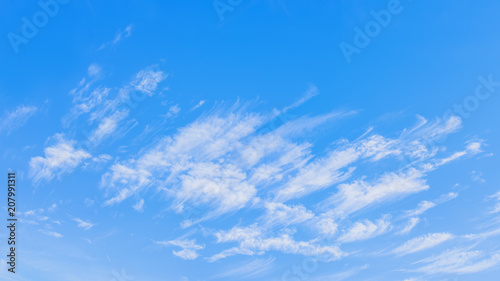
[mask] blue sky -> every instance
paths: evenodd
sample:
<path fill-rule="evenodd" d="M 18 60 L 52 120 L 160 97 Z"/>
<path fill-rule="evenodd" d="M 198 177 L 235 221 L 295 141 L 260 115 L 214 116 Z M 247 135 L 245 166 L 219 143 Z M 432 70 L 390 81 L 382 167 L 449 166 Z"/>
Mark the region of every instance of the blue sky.
<path fill-rule="evenodd" d="M 498 176 L 500 83 L 500 60 L 498 32 L 500 3 L 493 1 L 311 1 L 249 0 L 191 1 L 6 1 L 0 2 L 1 34 L 0 125 L 1 171 L 16 171 L 18 179 L 18 262 L 16 275 L 8 273 L 4 254 L 0 255 L 1 280 L 122 281 L 191 280 L 496 280 L 500 269 L 500 180 Z M 0 252 L 7 253 L 6 231 L 0 231 Z M 1 202 L 6 202 L 6 192 L 0 192 Z"/>

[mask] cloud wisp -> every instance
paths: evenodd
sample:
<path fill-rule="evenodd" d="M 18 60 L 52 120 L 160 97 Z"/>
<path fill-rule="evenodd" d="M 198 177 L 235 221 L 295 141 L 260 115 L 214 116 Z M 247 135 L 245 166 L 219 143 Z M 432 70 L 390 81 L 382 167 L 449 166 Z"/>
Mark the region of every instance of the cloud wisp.
<path fill-rule="evenodd" d="M 36 106 L 30 106 L 20 105 L 15 108 L 11 111 L 5 113 L 3 117 L 0 118 L 0 133 L 4 133 L 9 134 L 16 129 L 25 125 L 31 117 L 32 117 L 37 113 L 38 109 Z"/>

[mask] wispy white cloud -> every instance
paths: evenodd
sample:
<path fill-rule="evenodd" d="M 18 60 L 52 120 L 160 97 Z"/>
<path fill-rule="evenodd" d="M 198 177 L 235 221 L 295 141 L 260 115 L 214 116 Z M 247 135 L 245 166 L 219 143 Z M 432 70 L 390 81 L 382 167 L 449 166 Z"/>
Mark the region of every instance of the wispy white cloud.
<path fill-rule="evenodd" d="M 398 234 L 402 235 L 410 233 L 411 230 L 421 221 L 420 218 L 416 217 L 414 217 L 409 219 L 406 225 L 403 229 L 398 232 Z"/>
<path fill-rule="evenodd" d="M 91 77 L 97 76 L 101 73 L 102 69 L 103 68 L 99 65 L 95 63 L 92 63 L 88 68 L 88 76 Z"/>
<path fill-rule="evenodd" d="M 199 100 L 199 103 L 192 107 L 191 110 L 192 111 L 193 111 L 199 108 L 205 104 L 205 100 L 201 100 L 200 102 Z"/>
<path fill-rule="evenodd" d="M 338 185 L 338 192 L 323 202 L 323 205 L 330 206 L 334 206 L 331 212 L 339 216 L 343 217 L 369 206 L 389 200 L 425 190 L 429 188 L 424 178 L 424 174 L 418 170 L 411 169 L 406 172 L 392 173 L 387 173 L 372 183 L 362 180 L 357 180 L 351 183 Z"/>
<path fill-rule="evenodd" d="M 316 160 L 306 165 L 299 170 L 297 175 L 290 180 L 283 188 L 278 191 L 277 196 L 277 200 L 284 201 L 291 199 L 300 197 L 318 190 L 325 188 L 349 178 L 352 169 L 342 170 L 359 158 L 354 151 L 348 149 L 341 151 L 333 151 L 328 156 Z"/>
<path fill-rule="evenodd" d="M 442 273 L 447 274 L 463 274 L 480 272 L 500 265 L 500 254 L 496 253 L 489 255 L 481 251 L 469 251 L 461 249 L 455 249 L 457 250 L 446 251 L 437 256 L 428 258 L 417 262 L 427 264 L 415 270 L 416 271 L 432 274 Z"/>
<path fill-rule="evenodd" d="M 197 251 L 205 248 L 204 246 L 196 244 L 196 240 L 189 240 L 177 239 L 179 240 L 163 241 L 159 241 L 155 242 L 156 244 L 164 246 L 176 246 L 181 248 L 183 250 L 177 251 L 173 251 L 174 255 L 186 260 L 193 260 L 200 256 L 197 252 Z"/>
<path fill-rule="evenodd" d="M 168 76 L 155 65 L 150 66 L 136 73 L 130 82 L 121 87 L 117 91 L 107 87 L 99 86 L 92 90 L 93 85 L 98 79 L 99 73 L 102 71 L 100 66 L 93 64 L 88 68 L 90 82 L 83 78 L 77 88 L 73 89 L 70 94 L 73 98 L 73 105 L 68 114 L 63 117 L 62 122 L 65 127 L 69 126 L 73 121 L 83 115 L 88 115 L 89 128 L 86 128 L 82 131 L 88 136 L 84 144 L 90 147 L 97 147 L 104 141 L 124 135 L 138 123 L 134 120 L 126 120 L 130 117 L 132 108 L 137 107 L 139 103 L 146 98 L 156 94 L 160 83 Z M 93 126 L 96 122 L 97 126 Z"/>
<path fill-rule="evenodd" d="M 384 137 L 371 131 L 352 141 L 341 139 L 333 143 L 333 147 L 322 155 L 313 153 L 312 146 L 304 137 L 317 127 L 353 114 L 353 112 L 334 112 L 318 116 L 297 118 L 283 121 L 282 125 L 266 127 L 270 121 L 277 119 L 276 115 L 252 113 L 238 106 L 233 106 L 230 113 L 220 110 L 201 117 L 170 135 L 165 136 L 138 153 L 137 157 L 116 161 L 102 177 L 101 184 L 110 196 L 105 204 L 109 206 L 119 203 L 152 187 L 166 195 L 170 208 L 179 213 L 183 213 L 192 206 L 203 209 L 200 216 L 191 216 L 180 224 L 183 228 L 225 214 L 238 211 L 249 206 L 263 212 L 250 227 L 236 227 L 227 231 L 215 231 L 218 243 L 238 243 L 238 246 L 223 250 L 208 259 L 213 261 L 234 255 L 257 255 L 270 251 L 278 251 L 309 256 L 318 251 L 329 255 L 330 260 L 337 259 L 344 254 L 337 246 L 321 246 L 317 240 L 296 241 L 292 236 L 293 230 L 285 228 L 292 225 L 299 228 L 305 226 L 320 236 L 333 237 L 344 219 L 356 212 L 428 189 L 427 174 L 450 160 L 445 161 L 437 157 L 438 153 L 444 154 L 445 150 L 436 148 L 425 142 L 429 134 L 437 139 L 460 129 L 461 119 L 453 116 L 446 120 L 438 119 L 434 122 L 422 121 L 415 127 L 405 131 L 395 138 Z M 386 233 L 393 228 L 388 216 L 375 221 L 365 220 L 357 221 L 341 233 L 337 241 L 343 243 L 367 239 Z M 371 165 L 384 159 L 400 162 L 404 157 L 415 162 L 398 170 L 356 178 L 347 182 L 353 175 L 357 165 Z M 300 204 L 287 202 L 335 186 L 331 196 L 316 205 L 321 213 L 316 214 Z M 449 194 L 444 197 L 419 207 L 414 215 L 457 195 Z M 409 233 L 420 220 L 414 216 L 400 234 Z M 469 143 L 464 155 L 478 153 L 480 146 Z M 188 250 L 185 257 L 195 257 Z M 284 225 L 280 233 L 274 231 Z"/>
<path fill-rule="evenodd" d="M 235 166 L 211 163 L 209 164 L 194 164 L 188 173 L 181 176 L 182 183 L 179 192 L 177 192 L 177 197 L 179 202 L 191 201 L 205 203 L 212 202 L 217 209 L 217 213 L 225 213 L 229 211 L 238 210 L 244 206 L 254 198 L 257 192 L 256 187 L 245 181 L 246 175 L 243 170 Z"/>
<path fill-rule="evenodd" d="M 105 163 L 112 159 L 112 156 L 108 154 L 100 154 L 100 155 L 93 157 L 92 156 L 92 161 L 99 163 Z"/>
<path fill-rule="evenodd" d="M 392 253 L 399 255 L 405 255 L 425 250 L 436 246 L 449 240 L 454 238 L 455 236 L 449 233 L 431 233 L 433 234 L 428 234 L 414 238 L 406 242 L 402 245 L 393 250 Z"/>
<path fill-rule="evenodd" d="M 327 261 L 336 260 L 345 255 L 337 246 L 331 245 L 320 245 L 316 240 L 304 241 L 295 241 L 289 231 L 276 236 L 271 236 L 267 235 L 255 225 L 247 227 L 235 227 L 227 231 L 220 231 L 215 234 L 218 243 L 239 242 L 238 246 L 223 251 L 207 259 L 212 262 L 234 255 L 261 255 L 268 251 L 279 251 L 284 253 L 308 256 L 320 257 Z"/>
<path fill-rule="evenodd" d="M 111 91 L 110 88 L 100 86 L 93 88 L 94 84 L 102 78 L 102 67 L 96 63 L 92 63 L 87 70 L 87 75 L 81 79 L 77 86 L 69 92 L 69 96 L 73 98 L 72 102 L 73 105 L 67 114 L 61 120 L 64 127 L 69 127 L 73 121 L 83 114 L 89 113 L 95 110 L 105 106 L 105 102 Z"/>
<path fill-rule="evenodd" d="M 383 234 L 387 232 L 391 229 L 391 224 L 387 217 L 382 217 L 384 218 L 379 219 L 374 222 L 368 220 L 364 220 L 356 222 L 341 236 L 337 240 L 345 243 L 369 239 Z"/>
<path fill-rule="evenodd" d="M 274 226 L 285 226 L 302 223 L 312 219 L 314 217 L 314 213 L 301 205 L 289 206 L 279 203 L 269 202 L 265 204 L 266 212 L 261 219 L 263 224 Z"/>
<path fill-rule="evenodd" d="M 486 181 L 483 177 L 483 173 L 479 171 L 472 171 L 471 179 L 476 182 L 483 183 L 487 182 Z"/>
<path fill-rule="evenodd" d="M 135 170 L 120 164 L 116 164 L 111 167 L 111 172 L 105 175 L 106 178 L 105 181 L 111 183 L 110 188 L 114 188 L 114 182 L 119 180 L 119 184 L 128 186 L 120 190 L 118 194 L 114 197 L 110 199 L 105 202 L 106 205 L 111 205 L 122 201 L 134 194 L 138 189 L 149 184 L 150 180 L 151 173 L 145 169 Z"/>
<path fill-rule="evenodd" d="M 38 183 L 43 180 L 50 181 L 55 177 L 59 177 L 64 174 L 72 171 L 86 159 L 91 158 L 91 156 L 86 150 L 75 148 L 77 142 L 73 140 L 66 140 L 62 134 L 55 134 L 56 144 L 46 148 L 44 150 L 45 157 L 38 156 L 30 159 L 30 174 L 34 182 Z"/>
<path fill-rule="evenodd" d="M 280 111 L 284 113 L 290 110 L 291 109 L 299 107 L 301 105 L 313 97 L 319 94 L 319 92 L 318 88 L 314 85 L 310 85 L 308 89 L 299 100 L 288 106 L 285 107 Z"/>
<path fill-rule="evenodd" d="M 332 216 L 326 213 L 323 213 L 315 219 L 314 223 L 314 227 L 316 228 L 320 235 L 324 235 L 328 237 L 330 237 L 336 234 L 338 228 L 338 224 Z"/>
<path fill-rule="evenodd" d="M 143 212 L 144 206 L 144 199 L 140 199 L 133 207 L 136 211 L 141 212 Z"/>
<path fill-rule="evenodd" d="M 57 209 L 57 205 L 58 204 L 54 203 L 49 207 L 48 207 L 47 211 L 50 212 L 52 212 L 56 210 Z"/>
<path fill-rule="evenodd" d="M 90 112 L 103 104 L 110 92 L 110 88 L 103 88 L 99 87 L 88 94 L 86 94 L 89 87 L 90 89 L 90 84 L 86 84 L 87 88 L 78 90 L 74 88 L 70 93 L 73 97 L 73 107 L 71 108 L 69 113 L 62 118 L 62 124 L 66 127 L 81 115 Z"/>
<path fill-rule="evenodd" d="M 150 67 L 140 71 L 136 75 L 135 80 L 130 84 L 137 90 L 143 92 L 151 96 L 157 90 L 159 83 L 166 79 L 168 75 L 162 71 L 158 70 L 154 70 L 154 67 Z"/>
<path fill-rule="evenodd" d="M 120 132 L 124 133 L 136 124 L 129 122 L 125 125 L 125 121 L 129 116 L 132 108 L 135 108 L 140 101 L 144 100 L 146 96 L 153 96 L 156 92 L 158 85 L 168 76 L 163 71 L 156 70 L 156 66 L 151 66 L 138 72 L 133 80 L 118 91 L 117 95 L 109 99 L 103 99 L 101 103 L 88 113 L 90 122 L 99 121 L 97 128 L 95 128 L 89 137 L 89 142 L 95 146 L 104 140 Z"/>
<path fill-rule="evenodd" d="M 88 208 L 92 207 L 93 205 L 94 207 L 94 202 L 95 204 L 94 200 L 93 200 L 89 198 L 85 198 L 84 201 L 85 206 Z"/>
<path fill-rule="evenodd" d="M 456 152 L 450 156 L 442 159 L 435 164 L 436 166 L 440 166 L 448 163 L 449 162 L 454 161 L 465 156 L 470 155 L 475 155 L 481 152 L 482 152 L 482 141 L 475 141 L 473 142 L 469 142 L 467 145 L 465 150 Z"/>
<path fill-rule="evenodd" d="M 407 216 L 418 216 L 422 214 L 426 211 L 436 206 L 436 203 L 435 203 L 428 201 L 424 201 L 420 202 L 417 208 L 413 210 L 411 210 L 407 212 Z"/>
<path fill-rule="evenodd" d="M 214 211 L 207 213 L 207 217 L 241 209 L 257 196 L 257 186 L 271 185 L 281 179 L 284 175 L 297 170 L 308 158 L 308 145 L 296 144 L 291 142 L 283 137 L 289 132 L 286 127 L 281 131 L 277 130 L 262 134 L 255 133 L 265 122 L 266 118 L 258 114 L 244 113 L 233 113 L 226 116 L 218 114 L 202 118 L 181 129 L 173 137 L 165 137 L 154 147 L 145 152 L 139 159 L 129 162 L 133 165 L 122 163 L 113 165 L 112 170 L 118 171 L 125 168 L 134 171 L 133 174 L 143 171 L 148 171 L 151 177 L 142 178 L 142 183 L 136 182 L 122 186 L 119 173 L 113 172 L 106 173 L 103 177 L 102 185 L 113 188 L 121 186 L 118 196 L 109 200 L 109 204 L 119 202 L 141 189 L 154 182 L 157 186 L 168 186 L 166 192 L 174 198 L 175 209 L 180 212 L 185 204 L 210 205 Z M 315 122 L 313 117 L 310 122 Z"/>
<path fill-rule="evenodd" d="M 88 221 L 84 221 L 78 218 L 74 218 L 76 219 L 72 219 L 79 224 L 77 226 L 84 229 L 84 230 L 88 230 L 94 226 L 94 224 Z"/>
<path fill-rule="evenodd" d="M 428 120 L 421 116 L 417 115 L 419 122 L 416 126 L 409 130 L 405 130 L 405 131 L 402 135 L 402 139 L 417 139 L 436 140 L 455 132 L 459 130 L 462 126 L 462 121 L 460 117 L 451 115 L 448 119 L 444 119 L 436 118 L 433 122 L 429 122 Z"/>
<path fill-rule="evenodd" d="M 118 31 L 113 40 L 109 42 L 105 43 L 104 43 L 96 50 L 99 51 L 100 51 L 109 46 L 112 46 L 117 44 L 123 40 L 124 39 L 130 37 L 133 29 L 133 25 L 131 24 L 124 29 L 119 31 Z"/>
<path fill-rule="evenodd" d="M 19 221 L 26 224 L 35 225 L 45 224 L 46 229 L 51 227 L 50 223 L 60 224 L 61 223 L 57 221 L 53 221 L 49 222 L 50 218 L 50 217 L 46 215 L 50 213 L 52 214 L 57 210 L 58 206 L 55 202 L 47 208 L 42 208 L 29 210 L 24 212 L 19 212 L 18 210 L 17 214 L 19 217 Z"/>
<path fill-rule="evenodd" d="M 413 217 L 418 216 L 422 214 L 428 210 L 440 204 L 456 198 L 458 197 L 458 194 L 453 192 L 441 196 L 440 198 L 432 202 L 428 201 L 424 201 L 420 202 L 417 208 L 413 210 L 406 211 L 406 216 L 409 217 Z"/>
<path fill-rule="evenodd" d="M 374 220 L 353 218 L 352 223 L 344 220 L 357 212 L 428 189 L 427 174 L 444 164 L 482 152 L 482 141 L 470 141 L 465 150 L 447 154 L 445 147 L 435 147 L 426 142 L 427 138 L 436 139 L 457 131 L 461 126 L 461 119 L 454 116 L 444 120 L 427 121 L 421 116 L 418 124 L 398 135 L 381 136 L 372 129 L 354 140 L 334 139 L 327 148 L 316 147 L 312 131 L 324 124 L 353 115 L 356 111 L 337 111 L 317 116 L 298 117 L 278 125 L 272 123 L 280 117 L 275 112 L 283 113 L 299 106 L 318 93 L 318 89 L 312 86 L 298 102 L 268 114 L 253 113 L 236 106 L 229 111 L 209 112 L 174 132 L 167 135 L 159 134 L 160 139 L 148 144 L 144 143 L 144 148 L 129 158 L 118 156 L 102 177 L 101 184 L 107 190 L 105 205 L 109 206 L 132 198 L 135 211 L 143 212 L 145 203 L 143 193 L 154 188 L 168 199 L 169 208 L 181 213 L 192 207 L 202 208 L 201 217 L 191 217 L 180 226 L 186 227 L 209 218 L 239 212 L 250 205 L 257 218 L 250 222 L 243 220 L 236 226 L 228 230 L 203 230 L 204 235 L 214 234 L 220 247 L 208 260 L 214 261 L 234 255 L 262 255 L 273 251 L 312 257 L 325 256 L 327 261 L 336 260 L 346 255 L 337 244 L 365 240 L 387 233 L 392 229 L 391 218 L 387 216 Z M 154 95 L 167 75 L 153 67 L 140 71 L 122 88 L 97 88 L 91 91 L 91 83 L 84 80 L 74 94 L 74 116 L 87 115 L 91 130 L 90 141 L 98 143 L 112 137 L 133 113 L 129 102 L 137 102 L 139 98 Z M 45 157 L 33 157 L 30 163 L 33 181 L 50 180 L 75 169 L 88 158 L 97 163 L 112 160 L 108 155 L 92 157 L 87 151 L 78 148 L 78 143 L 61 136 L 56 144 L 45 149 Z M 435 233 L 413 238 L 394 250 L 393 254 L 404 255 L 429 249 L 454 238 L 450 233 Z M 154 243 L 175 248 L 172 254 L 186 260 L 196 260 L 205 247 L 196 240 L 181 239 Z M 253 277 L 272 266 L 274 259 L 253 259 L 250 263 L 217 275 L 224 278 L 242 278 Z M 406 211 L 407 224 L 398 233 L 407 235 L 420 222 L 419 215 L 441 203 L 457 196 L 453 192 L 438 200 L 421 202 L 415 210 Z M 88 79 L 97 79 L 102 71 L 100 65 L 92 64 L 88 69 Z M 340 280 L 353 276 L 354 270 L 328 275 L 327 280 Z M 77 227 L 88 230 L 94 227 L 93 223 L 76 218 Z M 336 245 L 323 245 L 318 240 L 324 236 L 337 238 Z M 425 260 L 426 266 L 417 270 L 430 273 L 437 260 Z M 384 167 L 401 167 L 403 159 L 415 162 L 398 170 L 383 170 Z M 175 116 L 181 111 L 178 105 L 172 105 L 166 115 Z M 487 232 L 468 237 L 472 239 L 490 237 L 498 232 Z M 126 30 L 111 42 L 116 43 L 130 35 L 130 30 Z M 492 259 L 466 260 L 467 266 L 476 265 Z M 317 196 L 312 193 L 327 190 L 328 196 Z M 90 199 L 84 203 L 90 208 L 95 202 Z M 308 208 L 317 201 L 321 201 L 316 208 Z M 192 110 L 202 106 L 205 101 L 200 101 Z M 49 217 L 40 217 L 40 221 L 48 221 Z M 450 155 L 444 158 L 436 157 L 443 154 Z M 307 196 L 307 200 L 296 200 Z"/>
<path fill-rule="evenodd" d="M 120 122 L 124 120 L 129 114 L 128 109 L 123 111 L 118 111 L 107 117 L 102 120 L 101 122 L 91 135 L 90 134 L 89 141 L 92 143 L 97 143 L 101 142 L 105 139 L 112 135 L 119 127 Z"/>
<path fill-rule="evenodd" d="M 498 236 L 500 235 L 500 228 L 499 228 L 492 230 L 474 234 L 469 234 L 462 236 L 467 239 L 478 240 L 483 240 L 491 237 Z"/>
<path fill-rule="evenodd" d="M 57 232 L 52 231 L 40 230 L 43 234 L 57 238 L 62 238 L 63 236 L 63 235 Z"/>
<path fill-rule="evenodd" d="M 489 198 L 491 198 L 495 199 L 497 202 L 492 211 L 490 212 L 493 213 L 500 213 L 500 192 L 499 192 L 494 195 Z"/>
<path fill-rule="evenodd" d="M 179 113 L 181 110 L 181 109 L 178 104 L 171 106 L 168 111 L 166 115 L 167 119 L 168 118 L 176 117 Z"/>
<path fill-rule="evenodd" d="M 133 25 L 130 24 L 122 31 L 118 33 L 116 37 L 114 38 L 113 43 L 114 44 L 118 43 L 120 41 L 125 38 L 128 38 L 131 34 L 131 30 L 132 32 Z"/>
<path fill-rule="evenodd" d="M 435 155 L 436 150 L 429 150 L 425 144 L 430 134 L 437 138 L 458 130 L 461 124 L 460 118 L 453 116 L 446 120 L 438 120 L 429 124 L 422 124 L 408 131 L 404 131 L 398 139 L 389 139 L 376 134 L 366 134 L 361 138 L 351 143 L 343 141 L 339 147 L 331 152 L 327 157 L 317 159 L 302 168 L 298 175 L 291 180 L 278 194 L 278 199 L 283 200 L 294 198 L 343 181 L 349 177 L 353 167 L 345 169 L 360 159 L 368 159 L 373 162 L 392 156 L 404 156 L 414 160 L 421 161 Z M 427 185 L 422 179 L 424 175 L 420 169 L 410 168 L 406 172 L 392 173 L 383 177 L 375 188 L 381 189 L 364 197 L 366 205 L 398 195 L 409 194 L 427 189 Z M 350 185 L 341 185 L 339 194 L 323 203 L 327 204 L 346 199 L 340 197 L 349 195 L 343 191 L 360 190 L 369 184 L 363 181 L 358 181 Z M 350 201 L 343 205 L 345 209 L 353 208 L 353 210 L 340 210 L 348 213 L 364 207 L 360 199 L 357 203 Z M 401 189 L 395 189 L 399 181 L 407 180 Z M 348 204 L 359 205 L 359 206 L 347 206 Z M 396 181 L 391 185 L 388 181 Z M 381 191 L 385 188 L 386 192 Z"/>
<path fill-rule="evenodd" d="M 215 198 L 214 204 L 219 203 L 221 209 L 229 210 L 251 199 L 256 193 L 255 188 L 244 180 L 248 178 L 237 165 L 229 163 L 209 162 L 235 149 L 234 144 L 238 144 L 239 139 L 251 133 L 259 122 L 259 118 L 251 115 L 247 117 L 233 115 L 227 119 L 213 117 L 206 120 L 199 121 L 181 130 L 172 138 L 168 137 L 163 139 L 157 146 L 144 154 L 131 170 L 138 171 L 148 171 L 155 172 L 160 178 L 162 174 L 168 175 L 167 179 L 177 175 L 181 183 L 176 187 L 177 201 L 181 203 L 187 201 L 209 202 Z M 115 172 L 106 174 L 103 178 L 103 185 L 114 185 L 119 183 L 123 174 L 118 174 L 119 167 L 126 168 L 117 164 L 112 168 Z M 140 182 L 134 182 L 139 187 L 144 187 L 151 180 L 149 176 Z"/>
<path fill-rule="evenodd" d="M 4 116 L 0 118 L 0 133 L 4 132 L 8 134 L 16 129 L 25 125 L 28 121 L 39 109 L 35 106 L 30 106 L 20 105 L 15 108 L 11 111 L 4 114 Z"/>
<path fill-rule="evenodd" d="M 325 200 L 320 204 L 324 209 L 333 208 L 330 212 L 336 214 L 340 217 L 344 217 L 367 207 L 379 204 L 385 201 L 391 200 L 428 189 L 429 187 L 425 179 L 427 173 L 436 169 L 440 166 L 459 158 L 453 157 L 453 160 L 433 159 L 411 166 L 407 166 L 407 169 L 401 169 L 396 172 L 386 173 L 374 181 L 370 182 L 363 180 L 357 180 L 351 183 L 343 183 L 338 186 L 338 192 Z M 471 144 L 469 143 L 463 155 L 466 155 L 479 153 L 475 144 L 470 148 Z M 422 212 L 434 206 L 436 203 L 426 202 L 416 210 L 417 213 Z M 439 199 L 437 203 L 441 203 L 455 198 L 457 194 L 451 193 Z M 423 159 L 428 159 L 429 155 L 423 157 Z M 422 157 L 419 152 L 417 157 Z"/>

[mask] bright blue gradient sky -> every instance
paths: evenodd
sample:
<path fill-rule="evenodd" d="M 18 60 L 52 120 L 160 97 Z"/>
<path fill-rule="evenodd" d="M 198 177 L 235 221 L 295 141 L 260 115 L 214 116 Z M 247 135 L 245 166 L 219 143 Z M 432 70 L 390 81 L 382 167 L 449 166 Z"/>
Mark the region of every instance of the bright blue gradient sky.
<path fill-rule="evenodd" d="M 499 176 L 500 38 L 500 4 L 496 1 L 393 1 L 286 1 L 282 0 L 202 1 L 68 1 L 47 17 L 46 24 L 14 46 L 8 38 L 23 36 L 23 17 L 32 22 L 43 10 L 37 1 L 1 1 L 0 50 L 0 170 L 18 172 L 18 273 L 8 273 L 5 261 L 7 231 L 0 231 L 0 279 L 49 281 L 194 280 L 497 280 L 500 273 L 500 180 Z M 373 27 L 374 15 L 383 11 L 386 21 L 361 48 L 358 30 Z M 356 52 L 346 56 L 340 46 L 356 48 Z M 6 189 L 0 192 L 0 202 L 6 202 Z"/>

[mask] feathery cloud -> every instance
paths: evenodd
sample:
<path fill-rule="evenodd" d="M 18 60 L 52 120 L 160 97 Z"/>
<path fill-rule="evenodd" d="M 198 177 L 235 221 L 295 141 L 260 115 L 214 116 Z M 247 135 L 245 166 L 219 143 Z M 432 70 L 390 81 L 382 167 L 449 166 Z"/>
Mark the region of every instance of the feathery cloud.
<path fill-rule="evenodd" d="M 133 25 L 131 24 L 130 24 L 125 29 L 118 31 L 113 40 L 109 42 L 103 43 L 97 50 L 97 52 L 100 51 L 109 46 L 113 46 L 117 44 L 123 40 L 124 39 L 130 37 L 133 29 Z"/>
<path fill-rule="evenodd" d="M 205 100 L 202 100 L 197 103 L 199 104 L 197 104 L 191 108 L 191 111 L 193 111 L 197 109 L 205 104 Z"/>
<path fill-rule="evenodd" d="M 18 128 L 24 126 L 27 122 L 39 109 L 35 106 L 27 106 L 21 105 L 14 108 L 11 112 L 6 112 L 2 118 L 0 118 L 0 133 L 5 132 L 8 134 Z"/>
<path fill-rule="evenodd" d="M 422 272 L 429 274 L 435 274 L 439 273 L 450 274 L 463 274 L 480 272 L 500 265 L 500 254 L 496 253 L 489 255 L 481 251 L 470 251 L 459 249 L 454 250 L 448 250 L 437 256 L 428 258 L 420 261 L 417 263 L 427 263 L 425 265 L 415 270 L 415 271 Z"/>
<path fill-rule="evenodd" d="M 369 239 L 385 233 L 391 229 L 391 224 L 386 216 L 382 218 L 377 220 L 376 219 L 375 223 L 369 220 L 365 220 L 356 222 L 341 236 L 338 239 L 338 241 L 346 243 L 348 242 L 352 242 Z"/>
<path fill-rule="evenodd" d="M 90 154 L 84 150 L 75 148 L 77 142 L 73 140 L 66 140 L 62 134 L 55 134 L 56 144 L 46 148 L 44 150 L 45 157 L 38 156 L 30 159 L 30 174 L 34 182 L 38 183 L 43 180 L 50 181 L 55 177 L 59 177 L 64 174 L 72 171 L 81 164 L 80 163 L 86 159 L 91 158 Z"/>
<path fill-rule="evenodd" d="M 308 210 L 302 205 L 288 206 L 281 203 L 267 202 L 265 205 L 266 213 L 261 217 L 263 224 L 274 226 L 285 226 L 302 223 L 312 219 L 314 217 L 314 213 L 312 211 Z"/>
<path fill-rule="evenodd" d="M 494 195 L 489 197 L 495 199 L 496 199 L 497 202 L 495 206 L 491 212 L 492 213 L 500 213 L 500 192 L 499 192 Z"/>
<path fill-rule="evenodd" d="M 322 246 L 314 240 L 308 241 L 298 241 L 294 240 L 290 233 L 283 233 L 277 236 L 269 236 L 264 233 L 255 225 L 247 227 L 234 227 L 227 231 L 220 231 L 215 234 L 217 238 L 217 243 L 238 242 L 238 246 L 223 251 L 209 258 L 211 262 L 237 254 L 244 255 L 255 255 L 262 254 L 268 251 L 278 251 L 290 254 L 297 254 L 320 258 L 326 261 L 336 260 L 345 255 L 337 246 L 331 245 Z"/>
<path fill-rule="evenodd" d="M 92 224 L 92 223 L 88 221 L 84 221 L 78 218 L 76 218 L 72 220 L 78 223 L 78 225 L 77 226 L 84 229 L 84 230 L 88 230 L 94 226 L 94 224 Z"/>
<path fill-rule="evenodd" d="M 393 173 L 388 173 L 382 176 L 374 182 L 370 183 L 363 180 L 359 180 L 346 184 L 342 184 L 338 186 L 338 192 L 323 202 L 323 205 L 330 206 L 334 206 L 331 212 L 337 214 L 341 218 L 374 204 L 380 203 L 410 194 L 420 192 L 429 188 L 424 178 L 424 174 L 420 171 L 413 168 L 405 172 Z"/>
<path fill-rule="evenodd" d="M 453 192 L 441 196 L 441 197 L 433 202 L 427 201 L 421 201 L 416 209 L 407 211 L 406 214 L 407 217 L 413 217 L 418 216 L 422 214 L 428 210 L 440 204 L 456 198 L 458 197 L 458 194 Z"/>
<path fill-rule="evenodd" d="M 416 217 L 414 217 L 409 219 L 407 224 L 403 229 L 398 232 L 398 234 L 402 235 L 407 234 L 421 221 L 420 218 Z"/>
<path fill-rule="evenodd" d="M 41 230 L 41 231 L 43 234 L 57 238 L 62 238 L 63 236 L 63 235 L 57 232 L 51 231 Z"/>
<path fill-rule="evenodd" d="M 196 240 L 187 240 L 177 239 L 179 240 L 163 241 L 159 241 L 155 242 L 156 244 L 164 246 L 176 246 L 181 248 L 183 250 L 177 251 L 173 251 L 174 255 L 186 260 L 193 260 L 200 256 L 198 255 L 197 251 L 205 248 L 204 246 L 196 244 Z"/>
<path fill-rule="evenodd" d="M 418 237 L 412 239 L 406 242 L 391 252 L 397 255 L 405 255 L 425 250 L 436 246 L 449 240 L 454 238 L 454 235 L 447 233 L 431 233 L 433 234 L 428 234 Z"/>
<path fill-rule="evenodd" d="M 140 199 L 133 207 L 136 211 L 141 212 L 143 212 L 144 206 L 144 199 Z"/>

